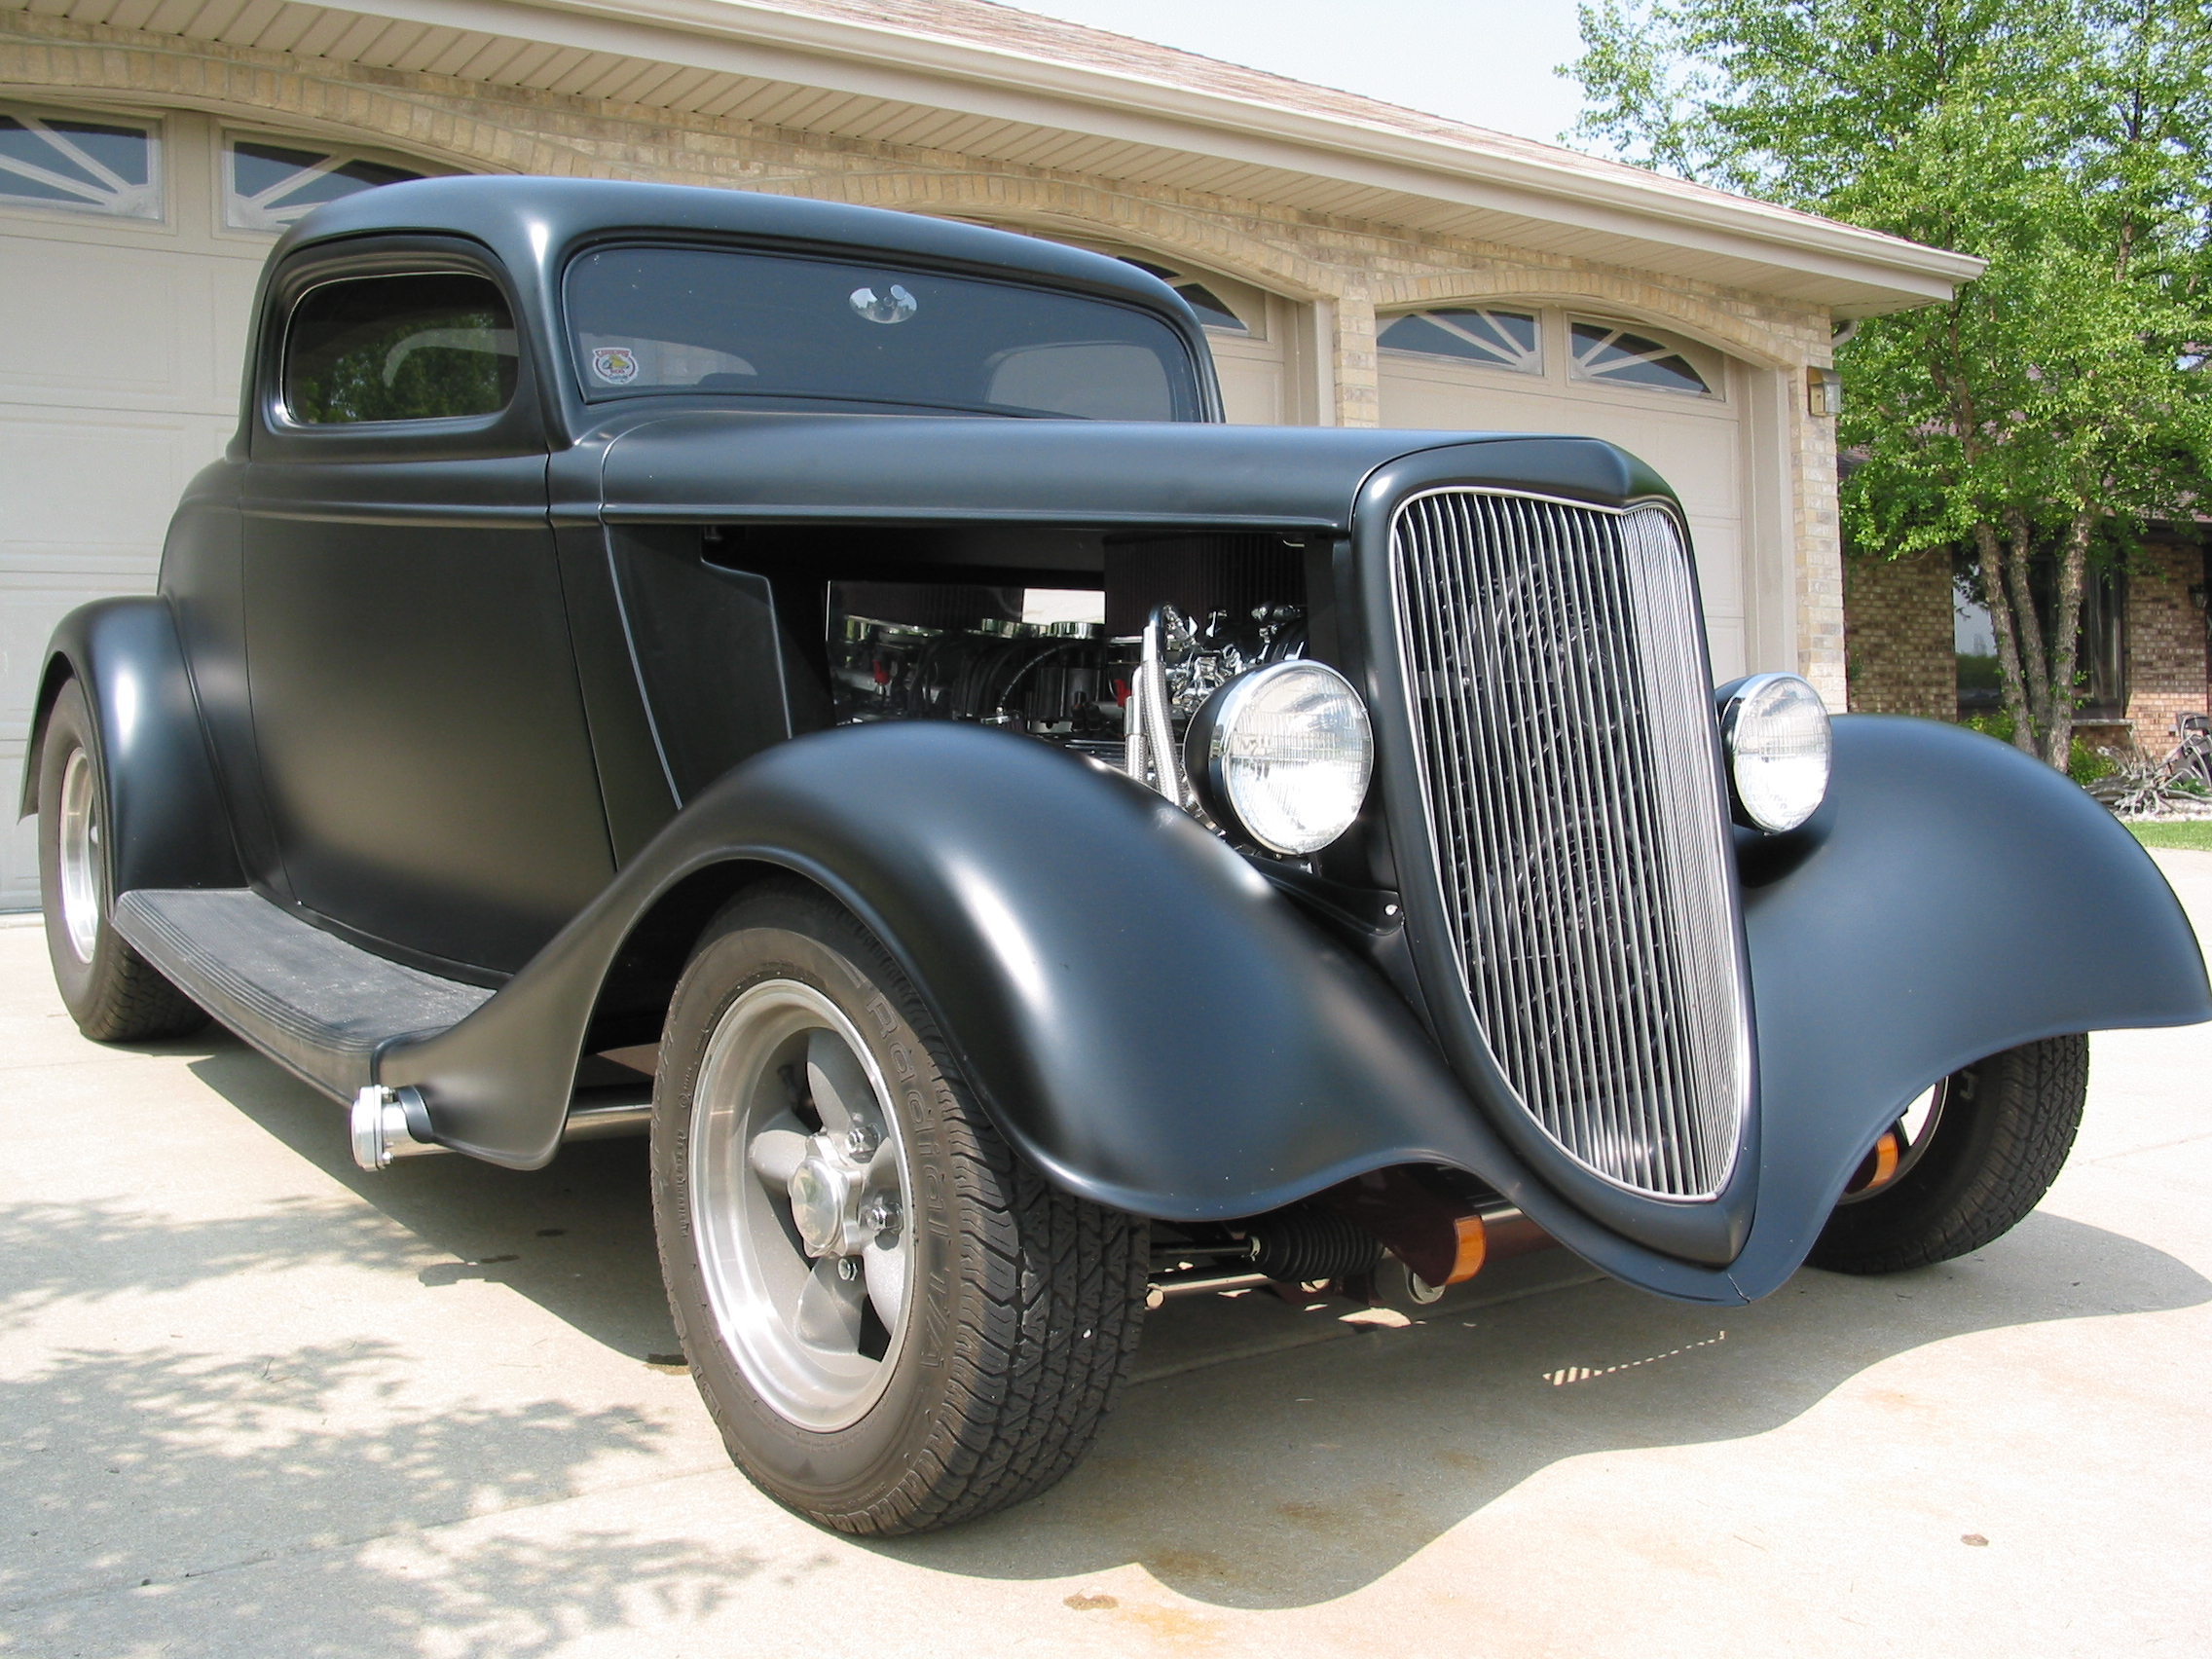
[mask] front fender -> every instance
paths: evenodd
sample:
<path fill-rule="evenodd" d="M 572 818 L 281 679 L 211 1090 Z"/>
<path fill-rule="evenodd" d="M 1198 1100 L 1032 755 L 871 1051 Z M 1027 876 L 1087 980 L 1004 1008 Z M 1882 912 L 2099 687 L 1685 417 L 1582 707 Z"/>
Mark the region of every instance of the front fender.
<path fill-rule="evenodd" d="M 1472 1113 L 1406 1009 L 1376 977 L 1308 923 L 1235 853 L 1155 794 L 1029 740 L 951 723 L 915 722 L 848 728 L 781 745 L 743 764 L 687 807 L 514 982 L 445 1036 L 395 1047 L 380 1058 L 380 1081 L 422 1086 L 441 1140 L 500 1161 L 530 1165 L 551 1157 L 567 1103 L 567 1077 L 524 1078 L 524 1053 L 565 1052 L 570 1067 L 593 998 L 634 920 L 677 883 L 712 865 L 742 860 L 793 870 L 824 886 L 870 926 L 913 979 L 989 1112 L 1021 1152 L 1065 1188 L 1113 1206 L 1182 1220 L 1256 1213 L 1383 1162 L 1464 1160 Z M 526 1042 L 523 1020 L 569 1038 Z"/>
<path fill-rule="evenodd" d="M 105 782 L 111 876 L 116 894 L 138 888 L 228 887 L 244 884 L 171 611 L 163 599 L 146 596 L 98 600 L 70 611 L 56 628 L 48 651 L 18 808 L 25 817 L 37 809 L 37 776 L 48 715 L 62 683 L 72 677 L 80 682 L 93 717 L 95 756 Z"/>
<path fill-rule="evenodd" d="M 1745 904 L 1765 1110 L 1758 1219 L 1731 1276 L 1750 1297 L 1770 1292 L 1801 1263 L 1864 1152 L 1920 1091 L 1975 1059 L 2045 1037 L 2101 1029 L 2184 1024 L 2212 1018 L 2204 961 L 2184 910 L 2149 857 L 2108 812 L 2056 771 L 1990 738 L 1946 723 L 1895 718 L 1852 717 L 1834 721 L 1834 766 L 1826 803 L 1797 833 L 1744 840 Z"/>

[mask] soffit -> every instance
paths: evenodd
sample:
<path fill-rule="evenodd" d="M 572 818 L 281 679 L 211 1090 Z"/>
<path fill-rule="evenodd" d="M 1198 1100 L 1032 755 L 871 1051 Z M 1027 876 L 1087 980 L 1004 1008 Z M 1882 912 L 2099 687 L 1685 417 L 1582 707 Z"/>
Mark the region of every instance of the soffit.
<path fill-rule="evenodd" d="M 1858 316 L 1944 299 L 1980 262 L 1567 151 L 974 0 L 384 0 L 343 9 L 279 0 L 30 0 L 27 11 L 92 24 L 743 121 L 819 134 L 951 151 L 984 160 L 1265 202 L 1297 210 L 1504 243 L 1744 288 Z"/>

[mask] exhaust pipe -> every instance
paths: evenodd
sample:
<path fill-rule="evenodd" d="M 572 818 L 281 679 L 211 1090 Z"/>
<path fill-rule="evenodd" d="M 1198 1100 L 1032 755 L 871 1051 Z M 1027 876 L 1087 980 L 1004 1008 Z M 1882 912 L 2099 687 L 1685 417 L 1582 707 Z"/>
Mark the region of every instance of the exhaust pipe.
<path fill-rule="evenodd" d="M 363 1171 L 382 1171 L 396 1158 L 445 1153 L 451 1150 L 435 1139 L 422 1092 L 414 1087 L 392 1088 L 371 1085 L 358 1091 L 350 1109 L 350 1138 L 354 1161 Z M 649 1131 L 651 1109 L 649 1102 L 628 1102 L 571 1107 L 563 1128 L 562 1144 L 643 1135 Z"/>

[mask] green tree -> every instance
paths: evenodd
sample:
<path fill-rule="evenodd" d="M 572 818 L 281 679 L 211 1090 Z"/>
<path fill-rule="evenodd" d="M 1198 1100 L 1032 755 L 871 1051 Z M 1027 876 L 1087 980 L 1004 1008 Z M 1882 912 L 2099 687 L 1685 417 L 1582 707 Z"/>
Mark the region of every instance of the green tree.
<path fill-rule="evenodd" d="M 1842 488 L 1845 532 L 1855 543 L 1895 556 L 1944 544 L 1972 548 L 1993 617 L 2005 700 L 2019 747 L 2064 768 L 2071 747 L 2082 596 L 2096 548 L 2127 545 L 2144 520 L 2185 511 L 2212 473 L 2212 404 L 2205 372 L 2212 228 L 2212 4 L 2199 0 L 1603 0 L 1580 8 L 1585 55 L 1572 66 L 1587 99 L 1579 134 L 1642 165 L 1988 260 L 1988 271 L 1946 304 L 1869 320 L 1838 354 L 1848 394 L 1838 441 L 1859 461 Z M 2053 560 L 2047 612 L 2031 596 L 2031 566 Z"/>

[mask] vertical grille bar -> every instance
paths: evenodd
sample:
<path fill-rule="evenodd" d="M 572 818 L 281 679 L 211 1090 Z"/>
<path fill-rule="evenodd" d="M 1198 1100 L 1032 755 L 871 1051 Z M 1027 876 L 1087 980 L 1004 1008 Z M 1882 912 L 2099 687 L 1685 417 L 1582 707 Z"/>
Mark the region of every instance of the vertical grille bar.
<path fill-rule="evenodd" d="M 1420 496 L 1401 508 L 1391 538 L 1399 635 L 1445 919 L 1478 1028 L 1522 1104 L 1549 1137 L 1580 1164 L 1619 1186 L 1657 1197 L 1697 1199 L 1717 1195 L 1731 1173 L 1749 1094 L 1748 1026 L 1698 609 L 1686 553 L 1671 517 L 1656 507 L 1620 513 L 1522 497 L 1458 489 Z"/>

